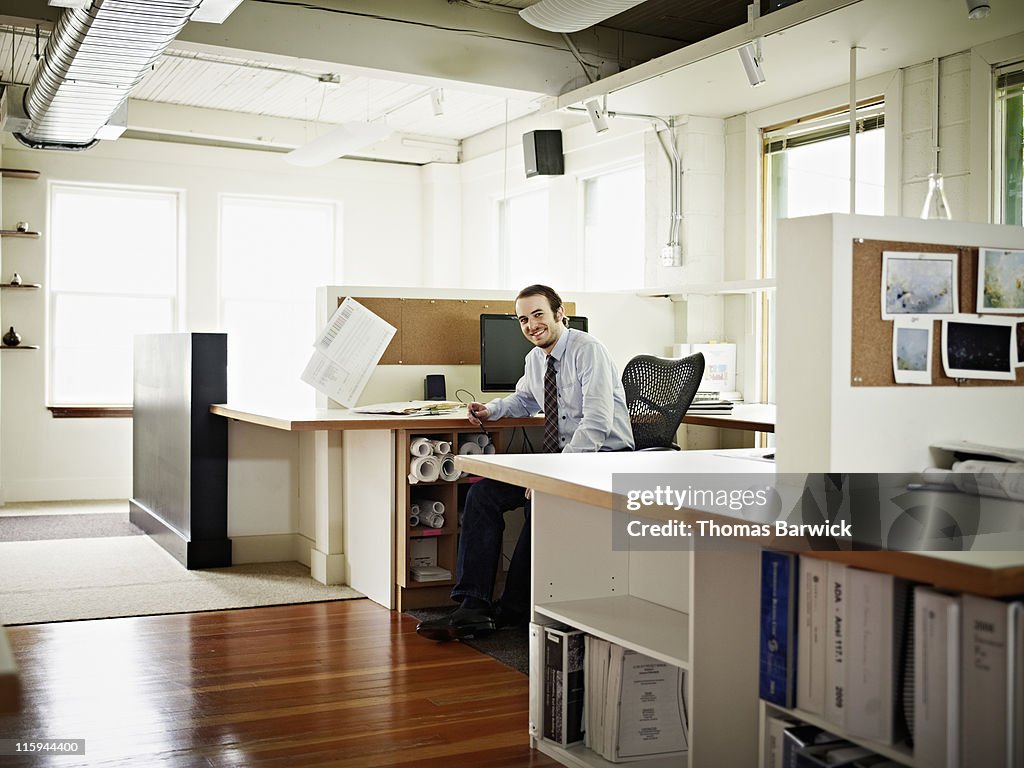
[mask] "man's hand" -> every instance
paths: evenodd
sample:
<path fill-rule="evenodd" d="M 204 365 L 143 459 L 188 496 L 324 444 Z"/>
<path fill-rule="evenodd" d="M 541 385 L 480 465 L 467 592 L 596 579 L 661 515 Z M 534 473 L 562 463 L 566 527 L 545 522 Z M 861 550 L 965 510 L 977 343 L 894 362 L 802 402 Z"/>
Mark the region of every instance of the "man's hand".
<path fill-rule="evenodd" d="M 473 425 L 482 426 L 482 422 L 488 418 L 490 414 L 487 408 L 484 404 L 476 402 L 471 402 L 468 406 L 467 411 L 468 419 Z"/>

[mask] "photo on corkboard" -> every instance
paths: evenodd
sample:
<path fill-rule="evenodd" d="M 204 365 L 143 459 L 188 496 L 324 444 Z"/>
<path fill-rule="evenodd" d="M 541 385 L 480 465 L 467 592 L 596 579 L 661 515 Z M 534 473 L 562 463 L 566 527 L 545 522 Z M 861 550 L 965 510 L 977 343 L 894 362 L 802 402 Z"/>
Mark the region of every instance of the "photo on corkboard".
<path fill-rule="evenodd" d="M 882 320 L 893 320 L 898 317 L 926 315 L 933 319 L 951 318 L 958 312 L 957 285 L 957 253 L 922 253 L 883 251 L 881 295 Z"/>
<path fill-rule="evenodd" d="M 923 384 L 928 385 L 932 383 L 931 364 L 932 337 L 933 321 L 928 318 L 915 318 L 900 318 L 894 322 L 892 347 L 893 353 L 893 370 L 896 384 Z"/>
<path fill-rule="evenodd" d="M 962 316 L 959 320 L 943 320 L 941 344 L 944 371 L 948 377 L 955 378 L 995 380 L 1014 380 L 1016 360 L 1016 321 L 1011 318 L 973 317 Z"/>
<path fill-rule="evenodd" d="M 980 248 L 978 266 L 977 313 L 1024 313 L 1024 250 L 1007 250 Z"/>
<path fill-rule="evenodd" d="M 1024 319 L 1016 323 L 1016 367 L 1024 367 Z"/>

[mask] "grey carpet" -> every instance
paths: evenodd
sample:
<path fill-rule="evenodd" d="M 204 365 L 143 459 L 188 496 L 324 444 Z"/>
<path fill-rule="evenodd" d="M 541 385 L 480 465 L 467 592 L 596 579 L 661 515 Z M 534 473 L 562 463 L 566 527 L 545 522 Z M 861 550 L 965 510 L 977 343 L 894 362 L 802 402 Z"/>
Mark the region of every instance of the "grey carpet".
<path fill-rule="evenodd" d="M 525 626 L 516 628 L 503 629 L 479 638 L 468 639 L 461 642 L 492 657 L 509 667 L 525 675 L 529 675 L 529 628 Z M 436 619 L 449 614 L 453 608 L 413 609 L 404 612 L 419 621 Z"/>
<path fill-rule="evenodd" d="M 143 531 L 128 521 L 128 512 L 119 513 L 68 514 L 30 515 L 20 516 L 0 517 L 0 542 L 89 538 L 99 538 L 141 535 Z"/>

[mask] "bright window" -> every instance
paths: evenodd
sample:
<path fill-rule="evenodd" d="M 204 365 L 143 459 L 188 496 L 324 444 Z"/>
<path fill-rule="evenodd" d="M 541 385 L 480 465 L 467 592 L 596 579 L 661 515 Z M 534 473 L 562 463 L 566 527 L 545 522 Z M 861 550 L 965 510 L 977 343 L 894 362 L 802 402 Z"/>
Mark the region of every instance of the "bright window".
<path fill-rule="evenodd" d="M 849 110 L 839 112 L 799 120 L 785 126 L 764 130 L 763 137 L 764 178 L 764 253 L 762 271 L 764 277 L 775 277 L 777 224 L 782 219 L 829 213 L 850 213 L 850 159 Z M 884 103 L 877 102 L 857 108 L 856 179 L 856 214 L 884 215 Z M 775 297 L 773 291 L 766 291 L 763 308 L 763 344 L 762 389 L 766 401 L 775 402 Z"/>
<path fill-rule="evenodd" d="M 547 189 L 506 198 L 499 203 L 499 245 L 501 257 L 503 287 L 515 291 L 532 284 L 550 282 L 551 261 L 549 257 L 549 197 Z"/>
<path fill-rule="evenodd" d="M 584 180 L 584 244 L 583 277 L 584 289 L 596 291 L 642 288 L 644 282 L 644 176 L 642 166 L 635 166 Z"/>
<path fill-rule="evenodd" d="M 134 334 L 170 332 L 176 330 L 178 284 L 180 195 L 172 191 L 60 184 L 51 185 L 49 308 L 49 404 L 59 406 L 123 406 L 132 404 L 132 350 Z"/>
<path fill-rule="evenodd" d="M 316 392 L 299 378 L 310 356 L 315 335 L 315 288 L 340 282 L 341 246 L 339 205 L 333 202 L 285 200 L 223 195 L 220 202 L 220 235 L 222 328 L 228 333 L 228 397 L 232 401 L 304 403 L 313 406 Z"/>
<path fill-rule="evenodd" d="M 996 195 L 998 203 L 998 224 L 1024 225 L 1024 66 L 1019 64 L 1001 69 L 996 74 L 996 166 Z"/>

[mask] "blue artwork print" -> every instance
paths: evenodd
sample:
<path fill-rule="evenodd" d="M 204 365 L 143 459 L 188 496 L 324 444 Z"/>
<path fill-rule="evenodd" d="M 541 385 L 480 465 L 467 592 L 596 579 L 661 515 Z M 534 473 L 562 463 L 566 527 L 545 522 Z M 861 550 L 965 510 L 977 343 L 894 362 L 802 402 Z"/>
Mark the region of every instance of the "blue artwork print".
<path fill-rule="evenodd" d="M 887 263 L 885 291 L 885 310 L 888 315 L 920 315 L 951 314 L 955 312 L 953 292 L 953 262 L 949 260 L 911 259 L 890 258 Z"/>
<path fill-rule="evenodd" d="M 899 328 L 897 332 L 897 366 L 898 370 L 921 371 L 928 371 L 928 363 L 930 334 L 926 329 Z"/>
<path fill-rule="evenodd" d="M 984 250 L 983 255 L 983 267 L 981 271 L 981 279 L 983 287 L 979 311 L 993 311 L 1016 312 L 1024 311 L 1024 251 L 1010 251 Z"/>

